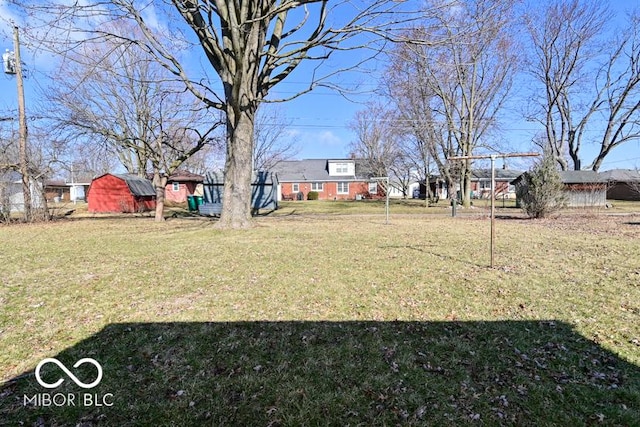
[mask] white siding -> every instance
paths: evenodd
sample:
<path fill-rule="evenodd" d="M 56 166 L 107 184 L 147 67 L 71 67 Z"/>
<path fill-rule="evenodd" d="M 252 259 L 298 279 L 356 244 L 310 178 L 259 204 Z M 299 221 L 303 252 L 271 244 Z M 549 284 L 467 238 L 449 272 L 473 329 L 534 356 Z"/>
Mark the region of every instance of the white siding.
<path fill-rule="evenodd" d="M 330 176 L 355 176 L 355 162 L 347 160 L 342 161 L 330 161 L 328 165 L 329 171 Z"/>

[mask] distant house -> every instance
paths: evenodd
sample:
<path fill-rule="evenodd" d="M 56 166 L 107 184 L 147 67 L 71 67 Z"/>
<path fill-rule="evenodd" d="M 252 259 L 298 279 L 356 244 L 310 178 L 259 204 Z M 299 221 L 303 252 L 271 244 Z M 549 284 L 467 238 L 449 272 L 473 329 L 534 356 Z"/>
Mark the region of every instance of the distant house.
<path fill-rule="evenodd" d="M 178 171 L 168 177 L 165 192 L 165 200 L 170 202 L 181 203 L 187 202 L 187 197 L 196 194 L 198 184 L 202 184 L 204 180 L 204 176 L 185 171 Z"/>
<path fill-rule="evenodd" d="M 510 183 L 525 172 L 524 171 L 501 168 L 502 169 L 495 169 L 495 197 L 499 199 L 505 198 L 508 199 L 515 198 L 515 186 Z M 472 170 L 471 179 L 471 189 L 473 198 L 490 198 L 491 192 L 491 169 L 478 169 Z"/>
<path fill-rule="evenodd" d="M 46 180 L 44 190 L 45 188 L 45 196 L 47 201 L 54 202 L 69 202 L 71 197 L 70 196 L 70 187 L 65 184 L 67 183 L 63 180 Z"/>
<path fill-rule="evenodd" d="M 616 200 L 640 200 L 640 171 L 634 170 L 616 169 L 614 170 L 606 171 L 601 174 L 606 180 L 608 185 L 607 190 L 607 199 Z"/>
<path fill-rule="evenodd" d="M 363 198 L 381 198 L 385 195 L 381 184 L 375 180 L 363 161 L 355 159 L 307 159 L 303 160 L 292 160 L 279 162 L 272 170 L 277 174 L 279 185 L 278 196 L 280 200 L 306 200 L 310 192 L 317 192 L 319 200 L 351 200 Z M 403 187 L 392 179 L 390 183 L 389 197 L 411 197 L 413 190 L 419 186 L 418 182 L 411 183 L 405 195 L 401 189 Z"/>
<path fill-rule="evenodd" d="M 155 209 L 156 201 L 155 191 L 150 180 L 129 174 L 112 174 L 108 173 L 93 179 L 89 188 L 87 196 L 88 202 L 88 211 L 94 213 L 102 213 L 141 212 Z"/>
<path fill-rule="evenodd" d="M 22 175 L 14 171 L 7 171 L 0 174 L 0 210 L 3 214 L 20 212 L 24 212 L 24 196 L 22 184 Z M 30 188 L 31 204 L 32 208 L 40 208 L 43 206 L 41 193 L 42 185 L 33 179 Z"/>
<path fill-rule="evenodd" d="M 560 176 L 563 184 L 567 207 L 579 207 L 583 208 L 606 207 L 606 198 L 607 182 L 605 178 L 597 172 L 591 171 L 584 171 L 560 171 Z M 519 186 L 523 181 L 524 176 L 527 172 L 521 175 L 511 182 L 512 185 Z"/>
<path fill-rule="evenodd" d="M 85 200 L 85 196 L 90 184 L 91 183 L 77 182 L 69 183 L 63 180 L 46 180 L 44 184 L 45 194 L 47 201 L 54 202 L 73 202 L 81 200 Z"/>

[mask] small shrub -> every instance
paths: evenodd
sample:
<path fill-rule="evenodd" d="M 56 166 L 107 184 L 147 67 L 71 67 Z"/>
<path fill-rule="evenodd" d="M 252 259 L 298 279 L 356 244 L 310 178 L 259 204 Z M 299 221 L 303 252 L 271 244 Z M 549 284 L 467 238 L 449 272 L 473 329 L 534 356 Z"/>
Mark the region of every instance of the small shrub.
<path fill-rule="evenodd" d="M 552 156 L 547 155 L 534 167 L 532 171 L 525 173 L 521 181 L 516 188 L 516 193 L 522 208 L 527 215 L 532 218 L 544 218 L 556 212 L 566 205 L 566 198 L 563 191 L 564 186 Z"/>
<path fill-rule="evenodd" d="M 318 200 L 319 198 L 319 193 L 315 191 L 310 191 L 307 196 L 307 200 Z"/>

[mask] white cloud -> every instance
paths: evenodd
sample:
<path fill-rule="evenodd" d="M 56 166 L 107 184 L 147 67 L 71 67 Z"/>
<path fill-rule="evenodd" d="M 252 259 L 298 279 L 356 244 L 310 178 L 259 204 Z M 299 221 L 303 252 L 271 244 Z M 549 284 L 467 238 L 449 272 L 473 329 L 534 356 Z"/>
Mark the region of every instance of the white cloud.
<path fill-rule="evenodd" d="M 333 132 L 328 130 L 320 132 L 315 138 L 320 143 L 333 146 L 338 145 L 342 145 L 343 143 L 342 139 Z"/>

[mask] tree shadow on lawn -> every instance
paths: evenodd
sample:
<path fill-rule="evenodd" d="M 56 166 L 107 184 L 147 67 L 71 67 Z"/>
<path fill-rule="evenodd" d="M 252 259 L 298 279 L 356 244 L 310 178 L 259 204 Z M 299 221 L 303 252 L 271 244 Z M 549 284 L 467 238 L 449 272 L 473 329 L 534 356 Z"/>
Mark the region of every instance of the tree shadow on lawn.
<path fill-rule="evenodd" d="M 42 366 L 41 377 L 48 384 L 64 379 L 62 386 L 48 390 L 39 385 L 32 370 L 13 379 L 0 387 L 0 424 L 45 426 L 232 425 L 244 426 L 357 425 L 584 425 L 602 423 L 609 425 L 637 425 L 640 415 L 640 368 L 623 360 L 575 332 L 567 323 L 551 321 L 433 322 L 296 322 L 181 323 L 111 324 L 93 336 L 54 356 L 85 384 L 96 380 L 97 370 L 88 362 L 74 369 L 74 363 L 89 356 L 101 363 L 103 380 L 93 389 L 80 389 L 62 369 L 51 362 Z M 42 393 L 49 393 L 54 403 L 49 406 L 33 405 Z"/>

